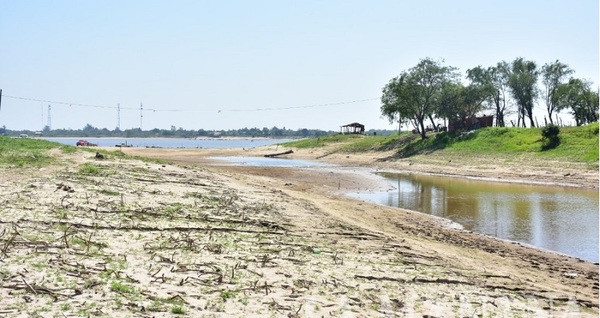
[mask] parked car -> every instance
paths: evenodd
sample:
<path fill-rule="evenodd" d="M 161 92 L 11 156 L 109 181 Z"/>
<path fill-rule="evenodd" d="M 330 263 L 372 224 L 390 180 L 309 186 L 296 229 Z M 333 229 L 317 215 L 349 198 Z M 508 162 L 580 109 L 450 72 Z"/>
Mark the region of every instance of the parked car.
<path fill-rule="evenodd" d="M 79 140 L 78 142 L 77 140 L 76 146 L 80 146 L 93 147 L 97 146 L 97 144 L 91 143 L 86 140 Z"/>

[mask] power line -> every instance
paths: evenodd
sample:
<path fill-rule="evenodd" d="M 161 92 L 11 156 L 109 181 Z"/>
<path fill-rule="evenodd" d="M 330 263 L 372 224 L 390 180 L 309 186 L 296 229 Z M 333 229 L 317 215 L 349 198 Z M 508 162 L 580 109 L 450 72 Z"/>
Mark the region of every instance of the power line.
<path fill-rule="evenodd" d="M 86 104 L 67 102 L 55 101 L 40 99 L 24 97 L 5 95 L 3 96 L 5 97 L 15 99 L 30 101 L 40 102 L 54 104 L 60 104 L 72 106 L 86 107 L 103 108 L 115 108 L 114 106 L 98 105 Z M 133 108 L 124 108 L 127 109 L 135 109 Z"/>
<path fill-rule="evenodd" d="M 225 111 L 234 112 L 244 112 L 267 111 L 274 111 L 295 109 L 312 108 L 336 106 L 370 101 L 379 100 L 379 98 L 370 98 L 368 99 L 362 99 L 342 102 L 328 103 L 305 105 L 281 107 L 268 107 L 244 109 L 239 108 L 229 109 L 224 108 L 208 110 L 190 109 L 170 109 L 144 108 L 148 111 L 159 112 L 212 112 L 216 111 L 221 112 Z M 85 107 L 109 109 L 116 109 L 119 113 L 121 109 L 132 110 L 141 110 L 141 104 L 140 108 L 128 107 L 121 107 L 120 104 L 116 106 L 76 103 L 72 102 L 55 101 L 25 97 L 5 95 L 3 97 L 21 100 L 65 105 L 81 107 Z"/>

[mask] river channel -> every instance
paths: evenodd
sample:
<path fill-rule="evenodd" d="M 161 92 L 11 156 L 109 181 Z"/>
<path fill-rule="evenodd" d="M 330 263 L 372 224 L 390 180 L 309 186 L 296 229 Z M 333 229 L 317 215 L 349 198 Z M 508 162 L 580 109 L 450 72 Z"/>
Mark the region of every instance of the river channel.
<path fill-rule="evenodd" d="M 382 174 L 396 190 L 383 192 L 351 193 L 351 196 L 381 204 L 413 210 L 449 219 L 458 223 L 465 229 L 508 240 L 521 242 L 544 249 L 558 252 L 598 263 L 599 237 L 599 190 L 492 182 L 426 175 L 404 174 Z"/>

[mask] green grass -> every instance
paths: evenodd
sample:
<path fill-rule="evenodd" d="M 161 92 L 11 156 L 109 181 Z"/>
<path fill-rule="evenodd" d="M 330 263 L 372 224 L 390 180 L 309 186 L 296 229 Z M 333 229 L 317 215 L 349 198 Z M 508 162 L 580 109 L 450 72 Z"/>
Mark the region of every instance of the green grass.
<path fill-rule="evenodd" d="M 78 171 L 79 174 L 88 175 L 101 175 L 103 171 L 101 168 L 95 165 L 88 163 L 83 163 L 85 164 L 80 165 Z"/>
<path fill-rule="evenodd" d="M 133 286 L 121 283 L 122 282 L 112 282 L 110 287 L 111 291 L 117 292 L 123 294 L 133 294 L 137 291 L 136 290 Z"/>
<path fill-rule="evenodd" d="M 597 164 L 599 159 L 599 151 L 598 147 L 599 143 L 599 126 L 597 122 L 592 124 L 580 127 L 562 127 L 559 134 L 560 144 L 554 149 L 541 153 L 541 155 L 551 158 L 562 158 L 564 157 L 571 158 L 576 161 L 595 163 Z"/>
<path fill-rule="evenodd" d="M 120 151 L 110 151 L 86 147 L 80 147 L 65 145 L 55 142 L 48 141 L 43 139 L 29 138 L 15 138 L 0 136 L 0 166 L 19 167 L 41 167 L 50 165 L 60 163 L 49 151 L 56 149 L 65 154 L 71 154 L 80 151 L 90 152 L 94 154 L 97 152 L 101 153 L 107 158 L 117 157 L 122 158 L 128 157 Z"/>
<path fill-rule="evenodd" d="M 334 144 L 338 144 L 338 147 L 334 150 L 337 152 L 352 153 L 369 151 L 373 150 L 378 151 L 388 150 L 396 148 L 400 145 L 412 140 L 415 138 L 411 133 L 403 133 L 401 134 L 394 134 L 387 136 L 368 136 L 353 134 L 344 135 L 338 134 L 294 141 L 281 144 L 284 146 L 302 149 L 323 147 Z"/>
<path fill-rule="evenodd" d="M 300 149 L 312 148 L 316 148 L 325 146 L 329 144 L 345 142 L 351 141 L 357 139 L 365 137 L 361 135 L 357 135 L 349 134 L 350 135 L 334 134 L 336 135 L 331 135 L 314 138 L 309 138 L 280 144 L 283 146 L 299 148 Z"/>
<path fill-rule="evenodd" d="M 544 142 L 541 128 L 490 127 L 463 134 L 448 132 L 432 134 L 426 139 L 422 139 L 417 135 L 409 133 L 395 134 L 388 136 L 334 135 L 291 142 L 283 144 L 284 146 L 300 148 L 314 148 L 332 146 L 334 152 L 348 153 L 374 151 L 397 150 L 397 157 L 403 158 L 436 152 L 469 156 L 508 156 L 523 154 L 554 160 L 590 163 L 591 167 L 597 167 L 599 158 L 598 151 L 598 123 L 593 123 L 588 125 L 579 127 L 562 127 L 558 136 L 560 141 L 557 147 L 544 150 Z"/>
<path fill-rule="evenodd" d="M 394 134 L 387 136 L 358 136 L 361 138 L 355 138 L 349 143 L 340 146 L 337 151 L 348 153 L 364 152 L 369 151 L 383 151 L 397 148 L 417 138 L 411 134 L 413 133 L 403 133 L 401 134 Z"/>
<path fill-rule="evenodd" d="M 230 298 L 233 298 L 235 296 L 235 292 L 233 291 L 227 290 L 225 291 L 221 291 L 220 296 L 223 301 L 225 301 Z"/>
<path fill-rule="evenodd" d="M 97 191 L 98 193 L 110 196 L 119 196 L 120 194 L 120 192 L 112 190 L 102 189 Z"/>
<path fill-rule="evenodd" d="M 556 148 L 544 150 L 544 142 L 542 138 L 542 128 L 484 128 L 462 138 L 447 138 L 444 143 L 449 150 L 474 154 L 500 155 L 507 154 L 529 153 L 544 158 L 567 161 L 598 163 L 598 122 L 589 125 L 578 127 L 561 127 L 559 135 L 560 142 Z"/>
<path fill-rule="evenodd" d="M 171 308 L 171 313 L 173 314 L 182 315 L 186 313 L 184 307 L 179 305 L 173 305 Z"/>
<path fill-rule="evenodd" d="M 20 138 L 0 137 L 0 165 L 23 167 L 30 166 L 38 167 L 50 165 L 56 161 L 48 152 L 52 149 L 60 149 L 65 152 L 70 151 L 69 146 L 64 146 L 58 143 L 48 141 L 39 139 L 27 138 Z"/>

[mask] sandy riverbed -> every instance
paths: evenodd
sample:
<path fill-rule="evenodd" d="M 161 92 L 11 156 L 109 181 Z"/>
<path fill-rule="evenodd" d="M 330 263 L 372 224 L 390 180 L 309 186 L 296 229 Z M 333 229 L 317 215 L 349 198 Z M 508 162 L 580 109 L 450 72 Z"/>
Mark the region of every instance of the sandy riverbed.
<path fill-rule="evenodd" d="M 293 169 L 218 165 L 211 157 L 233 155 L 258 156 L 283 150 L 278 146 L 249 149 L 163 149 L 123 148 L 127 154 L 164 159 L 166 163 L 119 159 L 117 155 L 96 161 L 90 153 L 63 154 L 67 167 L 6 171 L 0 176 L 3 205 L 0 244 L 3 268 L 0 295 L 0 315 L 81 316 L 89 315 L 159 317 L 183 314 L 194 317 L 425 317 L 521 316 L 532 317 L 571 315 L 596 317 L 598 313 L 598 265 L 580 260 L 447 227 L 439 220 L 420 213 L 366 203 L 341 196 L 338 192 L 381 186 L 377 177 L 369 174 L 370 169 L 431 173 L 493 179 L 510 182 L 533 182 L 597 188 L 598 173 L 575 166 L 557 168 L 496 161 L 492 158 L 460 163 L 460 159 L 435 157 L 395 160 L 392 153 L 349 154 L 329 154 L 324 150 L 298 150 L 290 157 L 334 163 L 345 167 L 326 172 L 322 169 Z M 86 162 L 102 168 L 97 172 L 81 170 L 78 165 Z"/>

